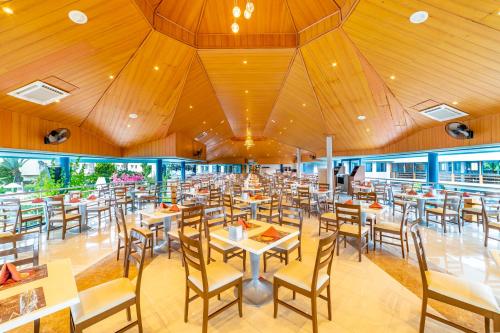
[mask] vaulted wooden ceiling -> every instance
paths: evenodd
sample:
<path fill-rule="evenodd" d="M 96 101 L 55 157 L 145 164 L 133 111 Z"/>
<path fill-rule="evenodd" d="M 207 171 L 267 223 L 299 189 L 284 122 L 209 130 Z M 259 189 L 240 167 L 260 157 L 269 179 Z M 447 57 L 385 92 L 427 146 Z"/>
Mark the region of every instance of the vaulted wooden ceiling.
<path fill-rule="evenodd" d="M 80 127 L 119 147 L 129 147 L 177 133 L 204 143 L 209 161 L 252 159 L 289 161 L 297 146 L 310 155 L 324 155 L 325 135 L 335 135 L 334 150 L 353 153 L 381 148 L 423 129 L 443 125 L 418 114 L 423 108 L 443 103 L 455 106 L 470 115 L 465 120 L 500 112 L 500 6 L 497 0 L 470 1 L 460 0 L 254 0 L 255 12 L 250 20 L 239 19 L 240 33 L 231 33 L 233 0 L 136 0 L 56 1 L 12 0 L 5 4 L 15 10 L 13 15 L 0 13 L 0 109 Z M 58 103 L 42 106 L 7 96 L 8 92 L 40 79 L 72 94 Z M 73 8 L 85 12 L 90 20 L 84 25 L 76 25 L 66 17 Z M 426 10 L 430 17 L 425 23 L 416 25 L 409 22 L 409 16 L 417 10 Z M 256 147 L 246 150 L 242 141 L 248 127 L 256 138 Z M 138 119 L 129 118 L 132 113 L 138 114 Z"/>

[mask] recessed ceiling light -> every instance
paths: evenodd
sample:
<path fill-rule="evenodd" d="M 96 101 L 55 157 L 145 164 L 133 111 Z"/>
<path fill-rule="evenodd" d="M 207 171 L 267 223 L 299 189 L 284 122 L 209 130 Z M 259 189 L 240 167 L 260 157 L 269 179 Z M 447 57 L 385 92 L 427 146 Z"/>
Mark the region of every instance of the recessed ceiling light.
<path fill-rule="evenodd" d="M 204 124 L 206 124 L 206 121 L 201 122 Z"/>
<path fill-rule="evenodd" d="M 247 64 L 247 60 L 243 60 L 243 64 Z"/>
<path fill-rule="evenodd" d="M 129 118 L 134 119 L 138 118 L 138 115 L 135 113 L 131 113 L 130 115 L 129 113 Z"/>
<path fill-rule="evenodd" d="M 130 128 L 132 126 L 129 124 L 127 124 L 127 127 Z"/>
<path fill-rule="evenodd" d="M 226 120 L 222 120 L 221 119 L 220 124 L 223 124 L 225 121 Z"/>
<path fill-rule="evenodd" d="M 245 92 L 247 95 L 249 91 L 247 90 L 245 90 Z"/>
<path fill-rule="evenodd" d="M 77 24 L 86 24 L 88 21 L 87 15 L 81 11 L 77 10 L 71 10 L 68 14 L 69 19 L 73 22 Z"/>
<path fill-rule="evenodd" d="M 155 66 L 152 68 L 156 71 L 159 71 L 159 66 Z"/>
<path fill-rule="evenodd" d="M 332 62 L 331 66 L 333 67 L 337 67 L 337 63 L 336 62 Z"/>
<path fill-rule="evenodd" d="M 356 118 L 359 120 L 365 120 L 366 118 L 366 116 L 362 115 L 360 115 Z"/>
<path fill-rule="evenodd" d="M 302 106 L 305 107 L 306 107 L 306 103 L 303 103 Z"/>
<path fill-rule="evenodd" d="M 428 12 L 424 11 L 418 11 L 411 14 L 409 19 L 411 23 L 416 24 L 420 24 L 426 21 L 428 18 L 429 17 Z"/>
<path fill-rule="evenodd" d="M 60 103 L 60 101 L 61 100 L 58 99 L 54 100 L 56 103 Z"/>
<path fill-rule="evenodd" d="M 457 105 L 458 103 L 458 101 L 453 101 L 452 103 L 453 105 Z"/>
<path fill-rule="evenodd" d="M 14 11 L 9 7 L 2 7 L 3 12 L 9 15 L 15 14 L 14 13 Z"/>
<path fill-rule="evenodd" d="M 287 127 L 284 127 L 283 130 L 287 130 Z"/>
<path fill-rule="evenodd" d="M 390 78 L 391 80 L 395 80 L 396 78 L 396 76 L 395 75 L 391 75 Z"/>
<path fill-rule="evenodd" d="M 272 123 L 276 123 L 276 121 L 275 120 L 271 120 Z"/>
<path fill-rule="evenodd" d="M 191 105 L 189 105 L 189 109 L 193 109 L 193 106 Z"/>
<path fill-rule="evenodd" d="M 114 79 L 114 76 L 113 75 L 109 75 L 109 79 Z"/>
<path fill-rule="evenodd" d="M 366 131 L 369 132 L 370 132 L 370 128 L 366 128 Z"/>
<path fill-rule="evenodd" d="M 293 123 L 293 119 L 290 119 L 290 123 Z"/>
<path fill-rule="evenodd" d="M 282 133 L 280 130 L 279 134 L 281 135 Z"/>
<path fill-rule="evenodd" d="M 208 129 L 211 131 L 213 131 L 213 128 Z"/>

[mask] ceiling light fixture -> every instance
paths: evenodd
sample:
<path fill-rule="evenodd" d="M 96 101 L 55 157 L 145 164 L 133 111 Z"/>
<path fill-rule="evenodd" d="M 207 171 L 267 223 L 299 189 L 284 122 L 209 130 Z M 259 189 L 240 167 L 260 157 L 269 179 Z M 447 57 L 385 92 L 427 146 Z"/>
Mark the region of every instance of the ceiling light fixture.
<path fill-rule="evenodd" d="M 2 7 L 3 12 L 6 14 L 10 15 L 14 14 L 14 10 L 13 12 L 12 8 L 8 7 Z"/>
<path fill-rule="evenodd" d="M 424 22 L 428 19 L 429 15 L 428 12 L 424 11 L 418 11 L 411 14 L 409 19 L 411 23 L 416 24 L 420 24 Z"/>
<path fill-rule="evenodd" d="M 366 118 L 366 116 L 362 115 L 360 115 L 356 118 L 359 120 L 365 120 Z"/>
<path fill-rule="evenodd" d="M 454 105 L 458 105 L 458 102 L 457 101 L 453 101 L 452 104 Z"/>
<path fill-rule="evenodd" d="M 60 101 L 61 100 L 58 99 L 54 100 L 56 103 L 60 103 Z"/>
<path fill-rule="evenodd" d="M 234 5 L 232 9 L 232 13 L 234 20 L 231 26 L 231 30 L 235 34 L 239 32 L 239 26 L 236 19 L 240 18 L 240 17 L 242 13 L 242 9 L 238 6 L 238 0 L 234 0 Z M 254 7 L 253 0 L 247 0 L 247 1 L 243 14 L 244 18 L 248 20 L 251 18 L 254 11 Z"/>
<path fill-rule="evenodd" d="M 138 117 L 139 116 L 135 113 L 131 113 L 130 115 L 129 113 L 129 118 L 133 119 L 137 119 Z"/>
<path fill-rule="evenodd" d="M 395 75 L 391 75 L 390 78 L 391 80 L 395 80 L 396 78 L 396 76 Z"/>
<path fill-rule="evenodd" d="M 193 109 L 193 106 L 191 105 L 189 105 L 189 109 Z"/>
<path fill-rule="evenodd" d="M 237 22 L 236 23 L 236 19 L 231 26 L 231 28 L 233 32 L 234 34 L 235 32 L 235 34 L 239 32 L 239 26 Z"/>
<path fill-rule="evenodd" d="M 250 125 L 251 124 L 247 123 L 246 138 L 244 144 L 247 150 L 255 146 L 255 144 L 251 134 Z"/>
<path fill-rule="evenodd" d="M 129 124 L 127 124 L 127 127 L 130 128 L 132 126 Z"/>
<path fill-rule="evenodd" d="M 155 66 L 152 68 L 156 71 L 159 71 L 159 66 Z"/>
<path fill-rule="evenodd" d="M 114 76 L 113 75 L 109 75 L 109 79 L 114 79 Z"/>
<path fill-rule="evenodd" d="M 80 25 L 85 24 L 88 22 L 88 18 L 86 14 L 84 12 L 77 10 L 71 10 L 68 14 L 69 19 L 73 22 Z"/>
<path fill-rule="evenodd" d="M 247 90 L 245 90 L 245 93 L 248 94 L 250 92 Z"/>
<path fill-rule="evenodd" d="M 332 64 L 332 67 L 336 67 L 337 65 L 336 61 L 335 63 L 334 61 Z"/>

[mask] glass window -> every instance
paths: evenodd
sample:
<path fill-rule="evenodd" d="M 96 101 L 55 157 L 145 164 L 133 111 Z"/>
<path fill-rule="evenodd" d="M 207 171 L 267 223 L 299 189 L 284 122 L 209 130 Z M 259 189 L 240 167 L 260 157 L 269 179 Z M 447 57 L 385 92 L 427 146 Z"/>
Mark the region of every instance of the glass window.
<path fill-rule="evenodd" d="M 450 162 L 442 162 L 440 163 L 439 164 L 439 170 L 442 172 L 452 172 L 452 163 Z"/>
<path fill-rule="evenodd" d="M 479 172 L 479 162 L 465 162 L 465 173 L 470 174 L 478 174 Z"/>
<path fill-rule="evenodd" d="M 368 172 L 372 172 L 372 170 L 373 164 L 370 162 L 369 162 L 365 164 L 365 171 Z"/>
<path fill-rule="evenodd" d="M 482 166 L 482 170 L 483 174 L 500 174 L 500 161 L 483 161 Z"/>
<path fill-rule="evenodd" d="M 423 162 L 425 163 L 415 163 L 415 172 L 420 173 L 426 172 L 427 170 L 427 163 Z"/>
<path fill-rule="evenodd" d="M 376 165 L 376 172 L 386 172 L 386 163 L 382 162 L 377 162 Z"/>

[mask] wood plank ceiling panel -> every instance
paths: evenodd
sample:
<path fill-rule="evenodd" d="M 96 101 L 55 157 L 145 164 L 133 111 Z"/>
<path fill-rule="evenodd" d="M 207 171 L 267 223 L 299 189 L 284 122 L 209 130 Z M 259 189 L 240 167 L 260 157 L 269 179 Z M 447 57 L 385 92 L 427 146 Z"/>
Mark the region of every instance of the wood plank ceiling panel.
<path fill-rule="evenodd" d="M 163 0 L 160 4 L 157 9 L 157 14 L 166 18 L 191 32 L 196 33 L 197 26 L 199 21 L 202 14 L 203 7 L 205 0 L 191 0 L 187 1 L 169 0 Z"/>
<path fill-rule="evenodd" d="M 322 19 L 338 11 L 339 8 L 334 1 L 330 0 L 302 1 L 304 0 L 286 0 L 296 27 L 297 31 L 301 31 L 317 22 Z"/>
<path fill-rule="evenodd" d="M 500 33 L 479 20 L 480 15 L 475 8 L 487 8 L 470 2 L 460 1 L 454 4 L 446 5 L 439 1 L 399 1 L 391 0 L 383 1 L 367 0 L 360 3 L 343 27 L 354 43 L 384 80 L 390 89 L 406 109 L 429 100 L 454 105 L 474 117 L 500 111 L 500 64 L 497 59 L 500 52 Z M 425 23 L 418 25 L 410 24 L 408 17 L 417 10 L 428 10 L 430 18 Z M 416 114 L 415 119 L 421 126 L 435 126 L 440 124 Z M 500 22 L 500 15 L 495 18 Z M 477 24 L 472 18 L 481 22 Z"/>
<path fill-rule="evenodd" d="M 225 114 L 221 107 L 201 61 L 197 55 L 196 55 L 187 77 L 186 82 L 171 124 L 168 130 L 169 134 L 177 132 L 183 133 L 193 139 L 205 131 L 207 135 L 199 140 L 201 142 L 207 145 L 211 145 L 223 139 L 229 138 L 233 135 Z"/>
<path fill-rule="evenodd" d="M 128 0 L 99 0 L 90 2 L 84 1 L 52 1 L 46 2 L 27 0 L 9 3 L 14 11 L 13 15 L 0 15 L 0 104 L 5 109 L 39 117 L 49 120 L 79 125 L 87 115 L 110 84 L 109 75 L 117 75 L 151 29 L 142 13 Z M 71 95 L 60 102 L 44 106 L 21 100 L 6 95 L 6 93 L 37 80 L 46 80 L 59 88 L 70 90 Z M 77 8 L 85 12 L 88 17 L 88 24 L 78 25 L 68 20 L 68 12 Z"/>
<path fill-rule="evenodd" d="M 324 150 L 326 129 L 321 109 L 308 76 L 302 56 L 299 52 L 295 57 L 289 73 L 281 90 L 278 98 L 265 130 L 265 135 L 279 141 L 293 146 L 307 149 L 311 151 L 319 151 Z"/>
<path fill-rule="evenodd" d="M 325 122 L 328 132 L 335 135 L 335 144 L 334 149 L 347 150 L 356 150 L 380 147 L 390 142 L 396 138 L 395 127 L 389 112 L 381 112 L 375 102 L 372 90 L 358 56 L 357 50 L 343 31 L 335 30 L 315 40 L 301 48 L 305 63 L 320 104 L 324 112 Z M 367 120 L 358 120 L 358 116 L 365 116 Z"/>
<path fill-rule="evenodd" d="M 295 49 L 280 49 L 266 50 L 199 50 L 198 52 L 219 100 L 235 136 L 245 136 L 247 123 L 250 123 L 252 134 L 258 136 L 262 135 L 280 90 L 294 54 Z"/>
<path fill-rule="evenodd" d="M 165 36 L 158 32 L 153 31 L 130 62 L 96 106 L 83 126 L 99 132 L 121 146 L 127 146 L 142 142 L 146 142 L 166 135 L 186 79 L 187 74 L 195 54 L 195 50 L 184 44 Z M 128 117 L 132 113 L 138 114 L 138 119 L 132 119 Z"/>

